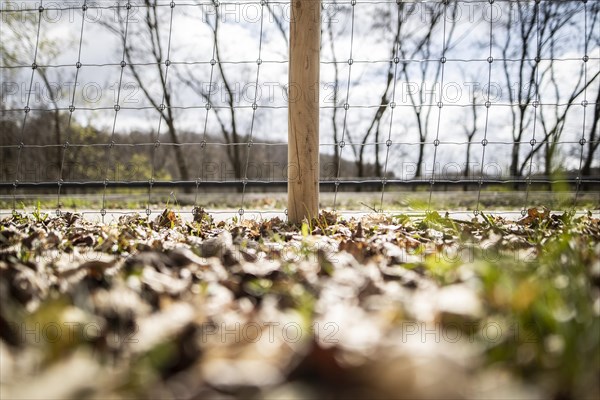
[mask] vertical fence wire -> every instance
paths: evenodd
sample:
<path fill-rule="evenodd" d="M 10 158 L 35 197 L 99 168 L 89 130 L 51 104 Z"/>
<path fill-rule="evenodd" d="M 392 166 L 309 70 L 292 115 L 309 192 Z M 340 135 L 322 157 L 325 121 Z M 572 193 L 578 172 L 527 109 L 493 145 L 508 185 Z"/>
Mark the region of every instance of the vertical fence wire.
<path fill-rule="evenodd" d="M 432 195 L 436 177 L 436 165 L 438 150 L 440 143 L 439 136 L 440 138 L 441 118 L 443 103 L 443 95 L 444 91 L 440 89 L 437 106 L 438 108 L 438 114 L 436 130 L 436 136 L 433 142 L 434 148 L 432 171 L 432 175 L 430 181 L 429 197 L 428 201 L 427 212 L 431 211 Z M 439 61 L 441 64 L 440 87 L 444 88 L 444 81 L 445 65 L 447 61 L 446 56 L 447 46 L 446 39 L 447 31 L 446 33 L 447 25 L 447 12 L 449 0 L 443 0 L 443 25 L 442 54 Z"/>
<path fill-rule="evenodd" d="M 589 59 L 588 52 L 588 46 L 589 44 L 587 39 L 588 25 L 588 16 L 587 1 L 583 1 L 584 17 L 584 55 L 582 58 L 583 63 L 584 85 L 582 106 L 583 106 L 582 134 L 579 141 L 580 147 L 580 153 L 578 170 L 576 180 L 576 187 L 573 205 L 573 209 L 577 204 L 581 186 L 584 150 L 586 142 L 585 136 L 586 122 L 586 114 L 588 103 L 587 97 L 588 75 L 588 63 Z"/>
<path fill-rule="evenodd" d="M 217 62 L 215 58 L 216 57 L 217 43 L 217 33 L 215 29 L 213 39 L 212 56 L 210 62 L 210 74 L 208 86 L 209 89 L 206 98 L 204 118 L 202 138 L 200 145 L 200 152 L 199 159 L 201 160 L 196 177 L 195 186 L 195 192 L 192 212 L 197 213 L 199 191 L 202 180 L 203 172 L 203 166 L 202 162 L 205 160 L 207 143 L 207 130 L 209 117 L 212 106 L 211 100 L 215 66 Z M 215 19 L 219 19 L 218 8 L 218 2 L 213 2 L 212 6 L 213 6 L 215 13 Z M 215 20 L 215 24 L 217 24 L 218 20 Z"/>
<path fill-rule="evenodd" d="M 494 60 L 493 55 L 493 18 L 490 18 L 489 25 L 489 49 L 487 63 L 488 61 L 488 77 L 485 101 L 485 121 L 483 138 L 481 142 L 482 147 L 480 172 L 478 178 L 478 182 L 477 199 L 474 214 L 477 215 L 480 213 L 481 195 L 484 178 L 484 174 L 486 150 L 488 143 L 488 139 L 487 139 L 489 127 L 489 113 L 491 105 L 490 99 L 491 89 L 492 65 Z M 494 0 L 489 0 L 490 4 L 492 4 Z M 464 167 L 469 169 L 469 164 Z M 475 99 L 473 99 L 474 103 Z"/>
<path fill-rule="evenodd" d="M 256 113 L 258 108 L 257 100 L 258 102 L 259 84 L 260 70 L 262 62 L 263 33 L 264 19 L 264 12 L 266 0 L 261 0 L 260 5 L 261 14 L 260 21 L 259 46 L 258 51 L 258 57 L 256 62 L 257 66 L 255 83 L 254 87 L 255 87 L 254 97 L 252 105 L 252 114 L 250 128 L 247 145 L 245 166 L 242 184 L 241 203 L 241 208 L 237 211 L 241 218 L 243 218 L 245 206 L 245 199 L 246 189 L 248 182 L 248 171 L 251 148 L 253 144 L 253 137 Z"/>
<path fill-rule="evenodd" d="M 131 2 L 128 0 L 125 7 L 126 9 L 125 26 L 122 39 L 123 41 L 123 47 L 121 55 L 119 80 L 117 89 L 116 100 L 114 107 L 114 116 L 112 126 L 110 142 L 106 145 L 105 156 L 106 161 L 105 166 L 106 170 L 103 185 L 101 210 L 100 211 L 102 222 L 104 222 L 104 218 L 106 214 L 106 193 L 108 185 L 109 172 L 111 160 L 111 155 L 115 142 L 115 134 L 117 119 L 120 109 L 121 91 L 124 71 L 127 64 L 126 60 L 128 31 L 129 27 L 130 13 L 132 6 Z M 120 17 L 120 9 L 116 9 L 116 15 Z"/>
<path fill-rule="evenodd" d="M 16 213 L 16 194 L 20 176 L 22 153 L 24 146 L 25 132 L 28 116 L 31 110 L 30 107 L 30 102 L 34 78 L 37 67 L 37 60 L 41 26 L 42 14 L 44 11 L 43 0 L 41 0 L 38 12 L 36 38 L 33 59 L 32 66 L 31 64 L 32 71 L 30 77 L 27 94 L 26 105 L 24 108 L 24 113 L 18 146 L 18 153 L 17 158 L 15 179 L 13 183 L 12 208 L 12 212 Z"/>
<path fill-rule="evenodd" d="M 532 134 L 532 137 L 530 141 L 531 151 L 533 153 L 534 149 L 537 142 L 536 137 L 536 132 L 538 121 L 538 110 L 540 106 L 539 81 L 539 74 L 541 58 L 541 48 L 540 25 L 540 7 L 541 3 L 537 0 L 534 5 L 536 37 L 535 77 L 535 82 L 534 89 L 535 91 L 533 104 L 534 110 Z M 523 216 L 527 215 L 527 211 L 529 204 L 529 199 L 533 167 L 533 154 L 532 154 L 529 160 L 529 166 L 526 181 L 526 190 L 523 208 L 522 207 L 521 214 Z"/>
<path fill-rule="evenodd" d="M 345 144 L 345 140 L 348 129 L 347 123 L 348 111 L 350 107 L 349 103 L 353 58 L 354 33 L 355 25 L 355 8 L 357 3 L 356 0 L 351 0 L 351 19 L 350 40 L 350 44 L 348 64 L 348 74 L 346 91 L 345 102 L 343 106 L 344 112 L 341 141 L 333 145 L 339 146 L 339 154 L 336 174 L 333 203 L 333 210 L 335 213 L 337 206 L 337 199 L 340 182 L 343 151 Z M 339 107 L 336 103 L 333 107 Z"/>
<path fill-rule="evenodd" d="M 66 135 L 65 141 L 63 145 L 59 175 L 57 186 L 57 195 L 56 214 L 60 215 L 62 206 L 61 201 L 61 191 L 64 178 L 64 172 L 67 153 L 70 145 L 71 135 L 71 126 L 75 109 L 75 101 L 76 91 L 81 65 L 81 57 L 83 41 L 85 21 L 87 9 L 88 9 L 87 0 L 85 0 L 81 8 L 82 16 L 78 47 L 77 56 L 77 60 L 75 66 L 76 69 L 74 79 L 73 88 L 73 92 L 70 98 L 69 110 Z"/>
<path fill-rule="evenodd" d="M 156 172 L 156 153 L 160 146 L 160 137 L 162 122 L 165 117 L 164 113 L 169 111 L 165 102 L 169 88 L 168 75 L 171 64 L 170 60 L 173 18 L 175 4 L 172 0 L 169 6 L 170 6 L 170 11 L 168 37 L 166 60 L 164 60 L 165 70 L 164 75 L 164 81 L 162 82 L 163 90 L 161 102 L 158 107 L 159 109 L 159 120 L 156 135 L 153 141 L 154 144 L 152 148 L 151 157 L 151 175 L 148 184 L 148 195 L 146 208 L 145 212 L 150 219 L 151 211 L 152 193 Z M 156 39 L 160 43 L 160 34 L 158 31 Z M 164 61 L 160 60 L 161 65 Z M 161 66 L 159 66 L 160 71 Z"/>
<path fill-rule="evenodd" d="M 386 152 L 383 171 L 383 175 L 381 179 L 381 184 L 382 182 L 379 212 L 383 212 L 384 197 L 387 180 L 388 166 L 390 151 L 393 144 L 392 139 L 393 126 L 394 110 L 396 106 L 395 100 L 396 98 L 397 76 L 399 60 L 399 49 L 400 45 L 399 41 L 400 37 L 395 37 L 394 47 L 391 63 L 394 62 L 394 70 L 392 90 L 391 101 L 389 105 L 390 109 L 390 121 L 386 143 Z M 402 22 L 401 18 L 402 18 L 401 12 L 403 5 L 400 1 L 397 5 L 397 23 L 399 27 Z M 400 36 L 400 29 L 397 34 Z"/>

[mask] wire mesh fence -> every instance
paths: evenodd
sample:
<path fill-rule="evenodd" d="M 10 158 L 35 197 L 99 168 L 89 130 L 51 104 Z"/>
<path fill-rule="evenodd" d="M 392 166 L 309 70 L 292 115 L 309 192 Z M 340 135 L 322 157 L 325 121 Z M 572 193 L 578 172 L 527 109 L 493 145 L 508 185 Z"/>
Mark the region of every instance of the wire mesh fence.
<path fill-rule="evenodd" d="M 111 195 L 145 191 L 144 211 L 150 215 L 163 190 L 173 190 L 189 200 L 190 210 L 206 206 L 207 192 L 232 191 L 240 216 L 248 209 L 250 192 L 282 190 L 291 171 L 287 161 L 287 109 L 302 90 L 287 79 L 291 5 L 289 1 L 87 1 L 2 1 L 1 175 L 2 208 L 15 210 L 32 192 L 50 195 L 59 213 L 70 195 L 85 193 L 96 197 L 101 215 L 109 208 Z M 322 1 L 321 30 L 321 82 L 318 89 L 320 109 L 320 171 L 322 192 L 330 193 L 323 207 L 341 209 L 339 194 L 348 191 L 378 192 L 371 209 L 382 212 L 388 210 L 397 192 L 412 191 L 423 194 L 426 209 L 436 208 L 436 197 L 447 191 L 473 196 L 466 209 L 477 214 L 487 205 L 481 200 L 486 193 L 510 192 L 523 212 L 533 204 L 532 191 L 558 191 L 567 195 L 569 206 L 578 204 L 585 193 L 597 206 L 600 175 L 598 156 L 600 107 L 600 1 L 506 1 L 351 1 Z"/>

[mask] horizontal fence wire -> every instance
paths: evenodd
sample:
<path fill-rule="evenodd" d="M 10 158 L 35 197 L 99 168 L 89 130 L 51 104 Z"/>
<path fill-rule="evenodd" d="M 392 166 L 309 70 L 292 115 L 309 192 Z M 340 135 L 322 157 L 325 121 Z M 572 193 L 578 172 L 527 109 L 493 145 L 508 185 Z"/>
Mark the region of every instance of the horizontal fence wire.
<path fill-rule="evenodd" d="M 65 208 L 65 198 L 84 192 L 98 195 L 101 216 L 107 215 L 109 190 L 136 189 L 148 192 L 143 211 L 150 217 L 164 189 L 180 189 L 182 194 L 193 194 L 192 210 L 204 206 L 202 193 L 221 189 L 239 192 L 239 217 L 248 212 L 247 190 L 282 191 L 287 186 L 287 107 L 297 89 L 287 78 L 290 1 L 165 1 L 161 0 L 79 1 L 26 1 L 2 3 L 1 113 L 3 133 L 0 145 L 2 156 L 0 191 L 9 195 L 13 212 L 30 191 L 46 195 L 55 192 L 57 214 Z M 386 200 L 397 190 L 427 190 L 427 210 L 432 210 L 436 192 L 456 189 L 475 194 L 477 200 L 468 209 L 476 215 L 482 211 L 482 192 L 502 187 L 521 199 L 520 214 L 525 215 L 531 203 L 531 192 L 559 187 L 572 191 L 572 207 L 585 194 L 595 194 L 592 201 L 599 205 L 600 164 L 598 160 L 600 105 L 600 1 L 499 0 L 463 1 L 347 1 L 322 1 L 320 110 L 321 114 L 321 189 L 333 193 L 332 210 L 344 207 L 337 197 L 347 190 L 381 193 L 371 211 L 386 212 Z"/>

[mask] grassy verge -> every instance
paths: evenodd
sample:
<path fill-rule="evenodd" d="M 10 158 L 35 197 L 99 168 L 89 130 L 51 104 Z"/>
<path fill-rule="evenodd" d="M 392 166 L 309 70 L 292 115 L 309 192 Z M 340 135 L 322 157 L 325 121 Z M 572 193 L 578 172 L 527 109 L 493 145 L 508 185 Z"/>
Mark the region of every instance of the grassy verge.
<path fill-rule="evenodd" d="M 484 210 L 517 210 L 534 206 L 545 206 L 554 210 L 561 210 L 574 208 L 582 210 L 600 210 L 600 192 L 582 192 L 577 195 L 573 192 L 563 191 L 555 192 L 533 191 L 527 196 L 522 192 L 502 190 L 486 190 L 479 196 L 477 192 L 434 192 L 429 203 L 429 192 L 386 192 L 381 203 L 381 192 L 361 192 L 357 193 L 341 192 L 336 195 L 330 192 L 321 193 L 321 208 L 332 209 L 335 201 L 336 209 L 369 211 L 376 210 L 394 211 L 457 210 Z M 209 193 L 189 194 L 158 190 L 152 195 L 150 205 L 151 209 L 162 209 L 166 207 L 191 208 L 196 205 L 208 210 L 231 209 L 239 209 L 243 204 L 245 209 L 264 210 L 284 210 L 287 206 L 287 194 L 279 192 L 271 193 L 246 193 L 242 204 L 241 193 Z M 71 195 L 61 197 L 61 209 L 69 211 L 111 209 L 145 210 L 148 203 L 148 193 L 142 190 L 136 191 L 132 190 L 128 193 L 108 193 L 103 199 L 102 195 Z M 17 198 L 17 209 L 21 211 L 31 211 L 38 207 L 43 209 L 52 210 L 57 208 L 57 199 L 55 195 L 24 195 Z M 12 196 L 5 196 L 0 199 L 0 209 L 9 210 L 13 207 Z"/>

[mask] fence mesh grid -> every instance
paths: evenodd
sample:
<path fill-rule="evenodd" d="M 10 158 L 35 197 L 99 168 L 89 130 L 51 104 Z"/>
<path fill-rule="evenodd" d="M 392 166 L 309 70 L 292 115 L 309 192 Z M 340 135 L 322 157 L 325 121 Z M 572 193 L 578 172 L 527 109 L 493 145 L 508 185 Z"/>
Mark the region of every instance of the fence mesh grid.
<path fill-rule="evenodd" d="M 239 191 L 239 215 L 245 214 L 249 186 L 268 189 L 286 184 L 287 101 L 293 101 L 296 89 L 287 79 L 290 3 L 286 1 L 2 1 L 2 170 L 1 189 L 15 210 L 27 191 L 55 192 L 57 213 L 64 207 L 63 200 L 67 192 L 90 191 L 101 197 L 100 214 L 106 215 L 108 192 L 114 188 L 147 189 L 146 212 L 150 216 L 156 187 L 175 187 L 193 194 L 193 210 L 200 206 L 205 189 L 224 188 Z M 333 193 L 332 209 L 337 209 L 341 187 L 368 188 L 381 194 L 374 211 L 386 211 L 386 195 L 396 188 L 426 189 L 428 211 L 438 187 L 456 187 L 477 194 L 471 212 L 482 211 L 482 191 L 491 186 L 517 190 L 523 215 L 531 204 L 532 187 L 566 187 L 571 190 L 575 206 L 582 192 L 598 190 L 600 66 L 599 1 L 361 1 L 323 1 L 321 60 L 321 180 Z M 96 173 L 80 172 L 92 164 Z M 117 172 L 122 163 L 131 173 Z"/>

